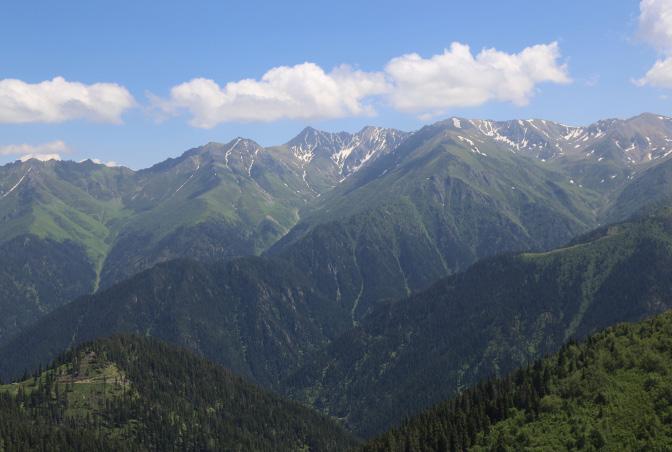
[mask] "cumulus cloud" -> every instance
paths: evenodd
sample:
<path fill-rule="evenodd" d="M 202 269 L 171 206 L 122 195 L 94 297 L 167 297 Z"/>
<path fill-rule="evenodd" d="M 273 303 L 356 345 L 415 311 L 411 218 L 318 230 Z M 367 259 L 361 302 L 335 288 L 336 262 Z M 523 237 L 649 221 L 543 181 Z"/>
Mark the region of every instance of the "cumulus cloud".
<path fill-rule="evenodd" d="M 672 1 L 668 0 L 641 0 L 640 5 L 639 28 L 640 36 L 647 42 L 660 51 L 666 54 L 672 54 Z"/>
<path fill-rule="evenodd" d="M 271 69 L 258 80 L 248 79 L 227 83 L 221 86 L 211 79 L 198 78 L 173 87 L 167 100 L 150 95 L 154 107 L 164 114 L 178 114 L 185 111 L 191 115 L 190 123 L 195 127 L 211 128 L 222 122 L 237 121 L 273 121 L 281 119 L 315 119 L 374 114 L 373 102 L 383 102 L 400 111 L 431 115 L 451 107 L 477 106 L 489 101 L 500 101 L 523 105 L 530 100 L 538 84 L 543 82 L 570 83 L 567 67 L 559 62 L 560 54 L 558 44 L 553 43 L 528 47 L 516 54 L 510 54 L 487 48 L 474 56 L 467 45 L 455 43 L 441 54 L 425 59 L 415 53 L 392 59 L 381 72 L 365 72 L 346 66 L 340 66 L 328 73 L 314 63 L 306 63 L 290 67 L 284 66 Z"/>
<path fill-rule="evenodd" d="M 643 40 L 648 43 L 660 52 L 662 57 L 656 61 L 653 67 L 640 79 L 634 82 L 639 85 L 648 85 L 666 88 L 672 88 L 672 0 L 641 0 L 640 5 L 639 28 L 639 33 Z"/>
<path fill-rule="evenodd" d="M 672 57 L 669 58 L 658 60 L 650 70 L 646 74 L 643 78 L 639 79 L 635 83 L 641 86 L 648 85 L 666 88 L 672 88 Z"/>
<path fill-rule="evenodd" d="M 260 80 L 249 79 L 233 82 L 220 86 L 213 80 L 198 78 L 171 88 L 169 100 L 153 99 L 154 105 L 167 114 L 187 110 L 192 116 L 190 123 L 197 127 L 209 128 L 223 122 L 234 121 L 272 121 L 283 119 L 337 118 L 347 116 L 373 114 L 373 108 L 365 103 L 365 98 L 387 92 L 389 87 L 383 74 L 358 71 L 346 66 L 341 66 L 328 73 L 314 63 L 305 63 L 290 67 L 284 66 L 274 68 L 265 73 Z"/>
<path fill-rule="evenodd" d="M 511 102 L 517 105 L 526 105 L 534 93 L 537 84 L 543 82 L 568 83 L 570 79 L 566 67 L 558 62 L 560 55 L 558 44 L 554 43 L 529 47 L 516 54 L 510 54 L 491 49 L 485 49 L 474 56 L 467 45 L 454 43 L 441 54 L 426 59 L 417 54 L 408 54 L 391 60 L 386 67 L 386 72 L 394 82 L 394 88 L 390 96 L 391 105 L 399 110 L 409 112 L 438 111 L 453 107 L 466 107 L 477 106 L 489 101 L 498 101 Z"/>
<path fill-rule="evenodd" d="M 0 123 L 54 123 L 77 119 L 85 119 L 98 122 L 120 123 L 122 114 L 128 109 L 135 105 L 134 99 L 127 89 L 122 86 L 112 83 L 97 83 L 88 85 L 81 83 L 68 81 L 61 77 L 57 77 L 53 79 L 33 84 L 15 79 L 6 79 L 0 80 Z"/>
<path fill-rule="evenodd" d="M 44 161 L 49 160 L 61 160 L 61 154 L 70 152 L 70 148 L 62 141 L 59 140 L 35 145 L 27 144 L 12 144 L 0 146 L 0 155 L 5 156 L 18 156 L 22 162 L 33 158 Z"/>

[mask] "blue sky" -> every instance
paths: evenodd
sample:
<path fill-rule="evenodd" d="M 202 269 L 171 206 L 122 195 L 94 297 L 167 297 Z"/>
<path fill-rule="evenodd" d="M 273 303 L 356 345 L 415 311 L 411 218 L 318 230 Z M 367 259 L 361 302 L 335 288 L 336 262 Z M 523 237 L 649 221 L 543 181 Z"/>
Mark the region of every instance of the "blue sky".
<path fill-rule="evenodd" d="M 605 117 L 628 117 L 647 111 L 670 115 L 672 84 L 659 77 L 641 86 L 633 83 L 672 53 L 666 39 L 667 22 L 662 22 L 657 35 L 641 29 L 639 1 L 465 1 L 213 2 L 86 1 L 60 2 L 4 2 L 0 25 L 0 149 L 0 162 L 9 162 L 28 152 L 58 152 L 62 157 L 77 160 L 89 157 L 141 168 L 209 141 L 228 141 L 237 136 L 249 137 L 264 145 L 285 143 L 307 125 L 330 131 L 355 131 L 368 124 L 411 130 L 446 116 L 501 119 L 538 117 L 580 126 Z M 215 100 L 203 100 L 203 88 L 217 100 L 227 83 L 250 79 L 258 81 L 270 69 L 284 66 L 290 69 L 307 62 L 315 64 L 288 71 L 292 88 L 289 94 L 303 100 L 302 80 L 337 80 L 336 97 L 289 104 L 233 101 L 225 107 L 213 107 Z M 92 105 L 75 109 L 31 104 L 29 114 L 17 106 L 17 99 L 3 96 L 2 81 L 13 80 L 28 90 L 57 76 L 86 89 L 96 83 L 116 84 L 100 88 L 122 98 L 101 107 L 95 97 Z M 524 60 L 510 57 L 539 44 L 547 67 L 543 75 L 529 76 L 526 62 L 514 72 L 501 75 L 510 85 L 501 85 L 497 70 L 475 71 L 474 79 L 487 72 L 475 86 L 468 71 L 485 66 L 468 66 L 466 78 L 450 73 L 454 60 L 436 60 L 454 41 L 468 46 L 475 60 L 481 50 L 494 48 L 506 64 Z M 445 91 L 445 96 L 426 95 L 432 82 Z M 654 7 L 669 8 L 670 0 L 646 0 Z M 67 89 L 53 88 L 62 96 L 80 89 L 64 84 Z M 210 81 L 204 86 L 187 84 L 196 77 Z M 181 96 L 171 95 L 171 89 L 184 83 Z M 418 68 L 433 74 L 417 81 Z M 350 67 L 336 75 L 331 71 L 344 63 Z M 414 52 L 420 61 L 398 59 Z M 324 90 L 318 82 L 311 95 L 318 95 Z M 278 88 L 260 86 L 275 95 Z M 655 23 L 659 9 L 651 11 Z M 520 87 L 520 95 L 509 93 Z M 399 67 L 389 65 L 396 58 Z"/>

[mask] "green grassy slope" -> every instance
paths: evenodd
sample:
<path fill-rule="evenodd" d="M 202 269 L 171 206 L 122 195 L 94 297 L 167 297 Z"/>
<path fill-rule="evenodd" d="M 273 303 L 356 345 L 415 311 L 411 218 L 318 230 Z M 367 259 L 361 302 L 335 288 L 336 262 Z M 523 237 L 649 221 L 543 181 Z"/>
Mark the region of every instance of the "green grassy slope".
<path fill-rule="evenodd" d="M 305 186 L 294 168 L 280 155 L 262 148 L 251 140 L 237 139 L 227 144 L 214 143 L 189 151 L 179 158 L 167 161 L 138 173 L 137 189 L 124 199 L 124 203 L 136 211 L 116 238 L 103 267 L 101 277 L 103 286 L 108 286 L 159 262 L 178 257 L 190 257 L 202 260 L 215 260 L 237 256 L 258 254 L 285 233 L 298 221 L 298 212 L 313 195 Z"/>
<path fill-rule="evenodd" d="M 98 272 L 110 246 L 110 238 L 129 212 L 123 208 L 120 198 L 130 182 L 132 171 L 122 168 L 110 168 L 90 162 L 40 162 L 32 160 L 23 163 L 18 162 L 0 167 L 0 248 L 3 258 L 0 264 L 0 285 L 2 316 L 0 323 L 0 343 L 52 310 L 77 296 L 94 291 L 98 283 Z"/>
<path fill-rule="evenodd" d="M 165 260 L 188 256 L 201 260 L 218 260 L 240 255 L 256 255 L 290 228 L 298 220 L 298 211 L 305 203 L 308 195 L 299 175 L 276 155 L 267 152 L 249 140 L 237 140 L 227 145 L 212 144 L 187 152 L 180 158 L 167 161 L 145 171 L 135 172 L 125 168 L 111 168 L 91 162 L 28 161 L 14 163 L 0 167 L 0 247 L 5 257 L 0 269 L 3 316 L 0 322 L 0 343 L 52 310 L 82 294 L 90 293 Z M 18 246 L 25 241 L 31 246 Z"/>
<path fill-rule="evenodd" d="M 31 234 L 61 242 L 68 240 L 81 246 L 90 258 L 94 267 L 102 262 L 110 247 L 110 238 L 118 227 L 120 221 L 131 213 L 122 206 L 121 198 L 132 182 L 132 172 L 124 168 L 111 168 L 89 162 L 84 163 L 30 160 L 6 165 L 0 168 L 0 178 L 3 192 L 0 202 L 2 241 L 7 241 L 18 235 Z"/>

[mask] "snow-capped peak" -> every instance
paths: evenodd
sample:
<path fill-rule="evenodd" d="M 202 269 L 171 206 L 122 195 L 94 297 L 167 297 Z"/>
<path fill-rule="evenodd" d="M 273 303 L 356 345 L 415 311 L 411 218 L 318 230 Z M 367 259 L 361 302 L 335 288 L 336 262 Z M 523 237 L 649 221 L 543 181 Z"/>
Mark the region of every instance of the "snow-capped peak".
<path fill-rule="evenodd" d="M 406 137 L 405 133 L 392 129 L 387 129 L 379 127 L 368 126 L 353 134 L 345 132 L 333 133 L 321 131 L 308 127 L 287 144 L 287 148 L 303 167 L 307 166 L 315 159 L 328 160 L 333 164 L 338 175 L 342 178 L 346 177 L 360 169 L 368 161 L 393 149 Z"/>

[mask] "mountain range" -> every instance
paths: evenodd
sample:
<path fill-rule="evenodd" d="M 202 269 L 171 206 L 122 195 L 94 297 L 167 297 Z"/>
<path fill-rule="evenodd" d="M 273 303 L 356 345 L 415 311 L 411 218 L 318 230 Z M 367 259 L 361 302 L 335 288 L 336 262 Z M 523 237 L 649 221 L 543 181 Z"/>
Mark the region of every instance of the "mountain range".
<path fill-rule="evenodd" d="M 627 120 L 604 120 L 588 127 L 570 127 L 543 120 L 489 121 L 451 118 L 409 134 L 390 129 L 368 127 L 356 134 L 320 132 L 309 127 L 282 147 L 263 148 L 250 140 L 236 139 L 225 145 L 211 143 L 137 173 L 125 168 L 111 168 L 88 161 L 80 163 L 30 160 L 0 167 L 2 249 L 7 258 L 0 266 L 0 285 L 5 315 L 0 325 L 0 344 L 61 304 L 82 295 L 109 286 L 159 262 L 184 256 L 206 262 L 261 253 L 288 261 L 317 290 L 349 312 L 350 322 L 356 323 L 380 301 L 401 298 L 431 285 L 438 279 L 462 270 L 482 258 L 504 252 L 551 249 L 603 223 L 623 220 L 645 206 L 664 201 L 670 195 L 668 151 L 672 120 L 659 115 L 646 114 Z"/>
<path fill-rule="evenodd" d="M 450 118 L 409 133 L 369 126 L 356 134 L 323 132 L 308 128 L 284 145 L 265 148 L 242 137 L 225 144 L 210 143 L 141 171 L 92 163 L 29 160 L 0 166 L 0 249 L 5 257 L 0 264 L 0 307 L 5 314 L 0 321 L 0 377 L 11 380 L 48 364 L 65 351 L 116 333 L 149 336 L 190 349 L 259 385 L 299 401 L 339 421 L 358 436 L 373 436 L 489 377 L 502 375 L 559 349 L 571 338 L 581 338 L 621 321 L 637 321 L 671 308 L 672 206 L 672 118 L 645 113 L 627 120 L 603 120 L 587 127 L 572 127 L 544 120 L 491 121 Z"/>
<path fill-rule="evenodd" d="M 0 287 L 6 295 L 4 302 L 7 315 L 0 324 L 0 342 L 45 313 L 76 297 L 110 285 L 162 261 L 180 257 L 188 257 L 208 261 L 258 254 L 284 234 L 298 221 L 300 210 L 319 194 L 312 185 L 324 186 L 341 177 L 343 167 L 348 175 L 356 170 L 357 163 L 383 153 L 404 135 L 392 130 L 368 128 L 354 135 L 320 133 L 317 139 L 309 128 L 301 135 L 315 138 L 313 147 L 307 148 L 296 145 L 265 149 L 252 141 L 239 138 L 225 145 L 213 143 L 188 151 L 181 156 L 137 172 L 123 167 L 113 168 L 87 161 L 81 163 L 31 160 L 9 164 L 0 169 L 0 248 L 12 258 L 0 272 Z M 328 140 L 351 147 L 336 157 Z M 318 169 L 306 180 L 307 167 Z M 333 163 L 329 168 L 324 159 Z"/>

